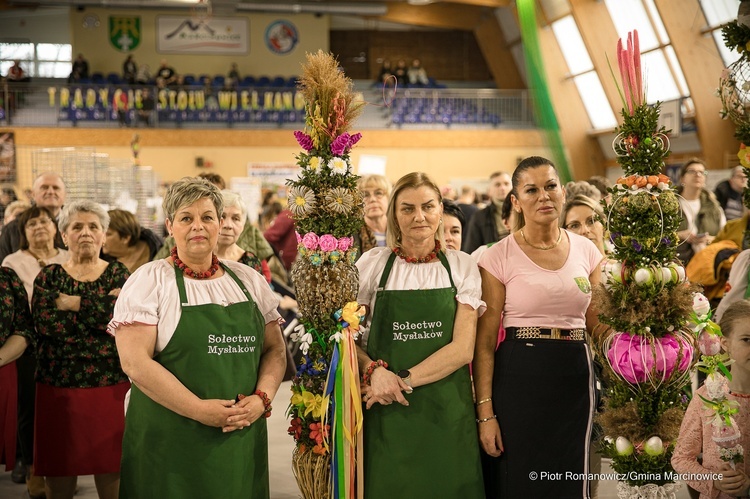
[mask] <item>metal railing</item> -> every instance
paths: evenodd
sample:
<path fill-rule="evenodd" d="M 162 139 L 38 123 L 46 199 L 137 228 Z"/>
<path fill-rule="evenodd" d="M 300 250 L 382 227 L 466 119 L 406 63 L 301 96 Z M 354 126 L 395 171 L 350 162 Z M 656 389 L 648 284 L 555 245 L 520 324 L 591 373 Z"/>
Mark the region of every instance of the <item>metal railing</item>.
<path fill-rule="evenodd" d="M 304 100 L 294 87 L 241 87 L 231 90 L 217 90 L 196 86 L 173 88 L 103 84 L 68 85 L 55 82 L 5 83 L 0 92 L 0 124 L 30 127 L 91 127 L 102 128 L 125 127 L 188 128 L 281 128 L 298 129 L 304 126 Z M 359 129 L 416 128 L 529 128 L 534 126 L 529 93 L 524 90 L 427 88 L 410 88 L 387 95 L 377 88 L 362 89 L 363 98 L 370 104 L 356 124 Z"/>

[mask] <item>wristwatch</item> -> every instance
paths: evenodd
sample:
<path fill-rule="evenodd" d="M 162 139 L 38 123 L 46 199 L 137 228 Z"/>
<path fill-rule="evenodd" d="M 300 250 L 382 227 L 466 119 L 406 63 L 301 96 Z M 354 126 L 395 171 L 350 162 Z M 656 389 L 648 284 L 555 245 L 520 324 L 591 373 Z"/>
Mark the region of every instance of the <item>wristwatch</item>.
<path fill-rule="evenodd" d="M 411 388 L 412 388 L 411 379 L 411 374 L 409 370 L 403 369 L 399 371 L 398 371 L 397 375 L 402 379 L 405 384 Z"/>

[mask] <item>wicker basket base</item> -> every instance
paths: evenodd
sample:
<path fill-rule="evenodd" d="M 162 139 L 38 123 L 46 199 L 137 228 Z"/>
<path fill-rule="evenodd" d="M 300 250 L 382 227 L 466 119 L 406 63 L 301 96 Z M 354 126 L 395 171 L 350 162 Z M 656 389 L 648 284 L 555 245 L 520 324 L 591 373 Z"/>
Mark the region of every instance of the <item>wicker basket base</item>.
<path fill-rule="evenodd" d="M 329 495 L 330 459 L 330 453 L 323 456 L 316 454 L 310 450 L 301 453 L 295 446 L 292 457 L 292 469 L 303 499 L 327 499 Z"/>

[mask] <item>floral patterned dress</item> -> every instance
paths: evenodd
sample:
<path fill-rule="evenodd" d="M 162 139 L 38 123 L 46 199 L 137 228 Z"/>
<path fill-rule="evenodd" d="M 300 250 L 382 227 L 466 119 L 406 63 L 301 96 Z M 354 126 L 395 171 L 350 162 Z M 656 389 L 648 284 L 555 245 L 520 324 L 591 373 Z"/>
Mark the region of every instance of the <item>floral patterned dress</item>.
<path fill-rule="evenodd" d="M 105 331 L 113 313 L 116 297 L 109 293 L 123 286 L 129 275 L 127 268 L 119 262 L 111 262 L 98 279 L 90 282 L 78 281 L 68 274 L 61 265 L 53 264 L 43 268 L 35 280 L 32 302 L 32 315 L 36 329 L 38 366 L 36 376 L 37 385 L 35 427 L 35 472 L 47 476 L 67 476 L 110 473 L 119 471 L 122 435 L 124 428 L 124 399 L 129 386 L 128 378 L 121 369 L 114 339 Z M 55 302 L 60 293 L 81 297 L 79 312 L 59 310 Z"/>
<path fill-rule="evenodd" d="M 0 345 L 4 344 L 11 335 L 19 335 L 33 341 L 33 329 L 26 291 L 20 279 L 12 269 L 0 267 Z M 17 382 L 15 362 L 0 368 L 0 463 L 6 463 L 6 471 L 12 471 L 15 462 L 16 448 L 17 402 Z"/>

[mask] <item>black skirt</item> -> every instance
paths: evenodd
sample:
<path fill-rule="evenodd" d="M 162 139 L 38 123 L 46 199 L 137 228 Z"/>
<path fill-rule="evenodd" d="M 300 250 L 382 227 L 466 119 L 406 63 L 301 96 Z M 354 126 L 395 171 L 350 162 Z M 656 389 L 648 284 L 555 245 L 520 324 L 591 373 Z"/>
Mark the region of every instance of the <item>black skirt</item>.
<path fill-rule="evenodd" d="M 590 439 L 594 409 L 594 378 L 589 347 L 584 340 L 558 339 L 516 339 L 512 328 L 508 328 L 511 333 L 496 351 L 493 385 L 493 405 L 500 427 L 504 448 L 503 454 L 497 459 L 483 454 L 487 498 L 498 499 L 589 498 L 589 465 Z"/>

